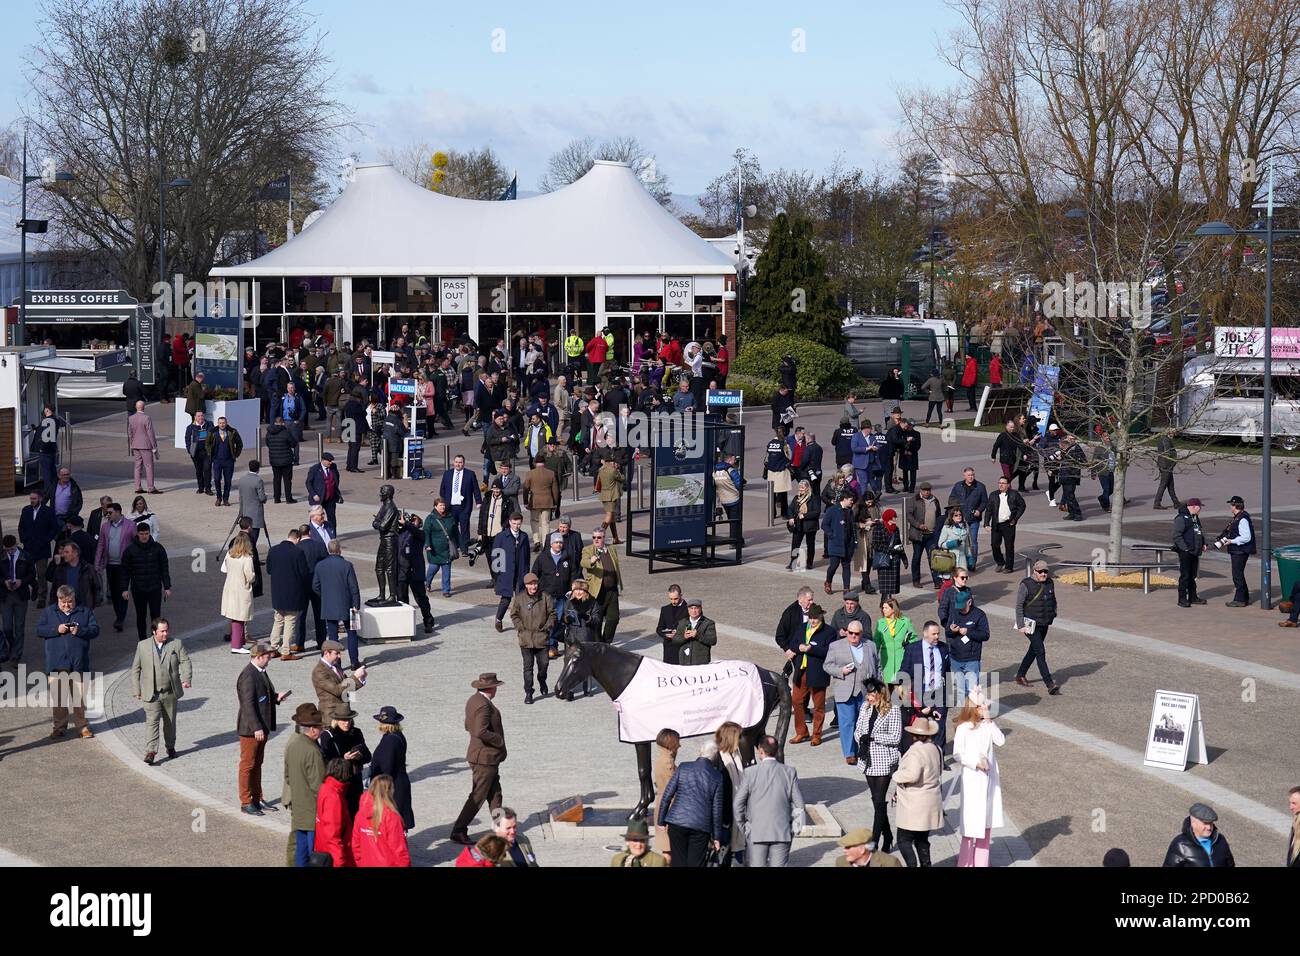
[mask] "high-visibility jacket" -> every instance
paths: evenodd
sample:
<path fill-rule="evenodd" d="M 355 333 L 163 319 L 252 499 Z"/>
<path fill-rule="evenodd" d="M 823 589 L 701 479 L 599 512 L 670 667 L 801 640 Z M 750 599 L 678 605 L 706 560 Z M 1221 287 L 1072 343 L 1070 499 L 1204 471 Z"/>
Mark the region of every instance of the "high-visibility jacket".
<path fill-rule="evenodd" d="M 571 334 L 565 341 L 565 349 L 567 356 L 571 359 L 577 358 L 583 354 L 584 350 L 584 343 L 581 337 L 576 334 Z"/>
<path fill-rule="evenodd" d="M 603 337 L 605 341 L 608 348 L 612 349 L 614 345 L 614 337 L 612 333 L 607 332 Z"/>

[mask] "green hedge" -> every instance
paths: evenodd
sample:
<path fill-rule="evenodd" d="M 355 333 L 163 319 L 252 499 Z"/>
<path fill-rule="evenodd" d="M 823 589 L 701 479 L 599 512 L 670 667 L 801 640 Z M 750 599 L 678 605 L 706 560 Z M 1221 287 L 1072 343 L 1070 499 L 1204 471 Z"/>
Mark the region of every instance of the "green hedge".
<path fill-rule="evenodd" d="M 797 362 L 797 399 L 805 401 L 843 398 L 850 389 L 857 389 L 860 397 L 864 397 L 864 383 L 847 357 L 827 347 L 811 342 L 799 335 L 785 334 L 761 340 L 749 339 L 744 341 L 738 357 L 732 364 L 728 382 L 740 377 L 779 383 L 779 366 L 783 355 L 793 356 Z"/>
<path fill-rule="evenodd" d="M 769 405 L 779 386 L 779 382 L 772 379 L 761 378 L 749 375 L 743 375 L 730 372 L 727 378 L 727 389 L 742 389 L 744 405 Z"/>

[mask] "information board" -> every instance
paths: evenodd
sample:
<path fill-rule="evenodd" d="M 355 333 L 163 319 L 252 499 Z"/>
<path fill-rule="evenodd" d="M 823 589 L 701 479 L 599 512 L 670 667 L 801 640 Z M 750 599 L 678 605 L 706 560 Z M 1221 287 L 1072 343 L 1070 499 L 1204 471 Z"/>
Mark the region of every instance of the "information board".
<path fill-rule="evenodd" d="M 199 300 L 200 308 L 195 317 L 195 346 L 194 371 L 204 373 L 206 387 L 230 389 L 238 396 L 242 396 L 244 337 L 244 324 L 242 320 L 242 304 L 236 299 L 203 298 Z"/>
<path fill-rule="evenodd" d="M 670 445 L 665 444 L 654 449 L 652 524 L 651 545 L 654 550 L 668 550 L 701 547 L 705 544 L 712 488 L 708 480 L 711 466 L 708 442 L 698 441 L 690 443 L 680 439 Z"/>
<path fill-rule="evenodd" d="M 1145 750 L 1144 765 L 1184 771 L 1189 761 L 1204 764 L 1207 760 L 1202 719 L 1199 710 L 1198 695 L 1156 690 Z"/>

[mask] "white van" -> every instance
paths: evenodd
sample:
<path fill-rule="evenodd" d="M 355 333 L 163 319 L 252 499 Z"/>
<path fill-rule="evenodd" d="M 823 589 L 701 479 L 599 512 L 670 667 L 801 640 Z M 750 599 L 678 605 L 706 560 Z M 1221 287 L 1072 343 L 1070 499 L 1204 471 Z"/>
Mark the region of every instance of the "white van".
<path fill-rule="evenodd" d="M 935 333 L 941 359 L 950 361 L 963 351 L 956 322 L 952 320 L 927 318 L 907 317 L 854 315 L 844 321 L 843 328 L 877 325 L 897 326 L 910 324 L 929 329 Z"/>

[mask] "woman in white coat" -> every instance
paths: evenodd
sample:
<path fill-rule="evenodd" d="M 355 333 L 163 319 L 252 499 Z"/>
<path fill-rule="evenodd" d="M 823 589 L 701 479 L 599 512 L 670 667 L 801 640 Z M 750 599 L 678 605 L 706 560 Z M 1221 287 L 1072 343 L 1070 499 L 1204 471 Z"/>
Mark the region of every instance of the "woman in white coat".
<path fill-rule="evenodd" d="M 994 748 L 1005 744 L 1004 735 L 989 716 L 988 700 L 978 687 L 968 697 L 958 718 L 953 745 L 954 757 L 961 769 L 961 839 L 958 867 L 988 867 L 991 829 L 1003 826 L 1002 799 L 998 767 Z"/>
<path fill-rule="evenodd" d="M 225 576 L 221 605 L 221 614 L 231 622 L 231 653 L 248 654 L 248 649 L 244 646 L 247 624 L 253 619 L 253 588 L 255 577 L 251 540 L 246 533 L 240 532 L 235 538 L 222 565 Z"/>
<path fill-rule="evenodd" d="M 924 867 L 931 867 L 929 831 L 942 829 L 944 822 L 941 791 L 942 757 L 938 747 L 934 745 L 939 726 L 938 722 L 919 716 L 904 729 L 914 737 L 913 742 L 904 754 L 894 775 L 896 812 L 895 817 L 899 853 L 908 867 Z"/>

